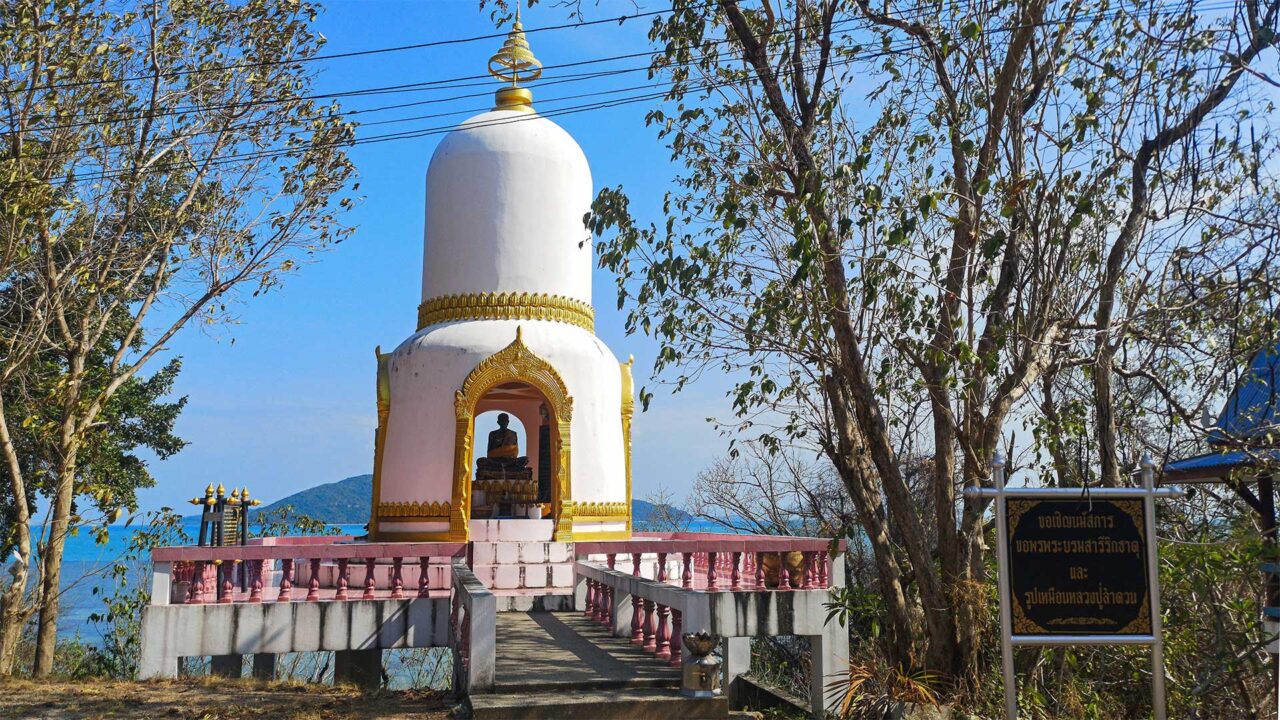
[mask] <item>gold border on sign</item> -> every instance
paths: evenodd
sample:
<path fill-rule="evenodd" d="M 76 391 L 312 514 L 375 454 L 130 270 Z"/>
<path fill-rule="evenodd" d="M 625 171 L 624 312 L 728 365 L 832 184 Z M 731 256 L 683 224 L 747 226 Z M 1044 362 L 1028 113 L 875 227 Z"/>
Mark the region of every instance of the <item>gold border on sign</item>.
<path fill-rule="evenodd" d="M 1011 559 L 1013 554 L 1010 544 L 1021 516 L 1040 503 L 1057 503 L 1080 502 L 1080 500 L 1061 498 L 1006 498 L 1007 528 L 1006 549 Z M 1105 636 L 1112 635 L 1148 634 L 1152 633 L 1151 622 L 1151 591 L 1147 585 L 1137 616 L 1119 630 L 1110 631 L 1088 630 L 1073 630 L 1077 634 Z M 1026 617 L 1021 601 L 1013 590 L 1010 576 L 1010 593 L 1012 629 L 1012 635 L 1059 634 L 1070 634 L 1059 630 L 1050 630 L 1046 626 Z M 1140 499 L 1112 499 L 1100 501 L 1111 503 L 1132 520 L 1139 536 L 1144 560 L 1148 550 L 1145 534 L 1144 501 Z M 1098 618 L 1058 618 L 1055 625 L 1078 624 L 1087 622 L 1098 623 Z"/>
<path fill-rule="evenodd" d="M 446 295 L 428 299 L 420 304 L 418 310 L 418 330 L 441 323 L 468 320 L 521 320 L 562 322 L 594 332 L 594 310 L 589 303 L 564 296 L 541 293 L 519 292 L 484 292 Z"/>

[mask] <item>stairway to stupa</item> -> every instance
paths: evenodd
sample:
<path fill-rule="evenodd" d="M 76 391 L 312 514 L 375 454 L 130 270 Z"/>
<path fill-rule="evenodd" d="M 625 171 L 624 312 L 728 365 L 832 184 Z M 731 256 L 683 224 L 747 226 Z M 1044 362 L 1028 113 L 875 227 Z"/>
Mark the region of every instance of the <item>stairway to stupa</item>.
<path fill-rule="evenodd" d="M 500 542 L 473 542 L 470 549 L 472 569 L 478 579 L 498 598 L 498 613 L 538 611 L 567 611 L 573 608 L 574 559 L 572 543 L 527 540 Z"/>
<path fill-rule="evenodd" d="M 629 639 L 613 637 L 597 623 L 576 612 L 499 612 L 496 631 L 495 692 L 473 694 L 469 698 L 473 718 L 480 720 L 585 719 L 660 718 L 670 720 L 681 718 L 730 718 L 726 698 L 693 699 L 679 695 L 680 670 L 654 658 L 630 643 Z"/>

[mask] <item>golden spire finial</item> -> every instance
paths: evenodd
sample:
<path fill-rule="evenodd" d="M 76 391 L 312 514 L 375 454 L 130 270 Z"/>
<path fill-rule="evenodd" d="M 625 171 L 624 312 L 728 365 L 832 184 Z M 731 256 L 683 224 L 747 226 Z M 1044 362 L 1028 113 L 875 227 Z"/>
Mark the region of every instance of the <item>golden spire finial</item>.
<path fill-rule="evenodd" d="M 517 2 L 515 20 L 506 40 L 500 50 L 489 59 L 488 71 L 493 76 L 505 82 L 511 82 L 511 87 L 497 91 L 495 109 L 518 110 L 531 112 L 532 93 L 528 89 L 519 87 L 521 82 L 530 82 L 539 78 L 542 71 L 542 64 L 531 51 L 521 23 L 519 2 Z"/>

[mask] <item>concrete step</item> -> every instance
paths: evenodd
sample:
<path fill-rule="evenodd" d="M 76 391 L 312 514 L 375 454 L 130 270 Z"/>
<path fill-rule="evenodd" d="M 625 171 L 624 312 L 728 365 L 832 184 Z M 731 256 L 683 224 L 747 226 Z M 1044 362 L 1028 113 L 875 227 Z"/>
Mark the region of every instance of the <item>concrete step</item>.
<path fill-rule="evenodd" d="M 478 562 L 471 568 L 481 583 L 493 590 L 499 590 L 523 588 L 534 589 L 572 588 L 574 577 L 573 563 L 513 564 L 486 564 Z"/>
<path fill-rule="evenodd" d="M 542 593 L 536 594 L 528 590 L 493 590 L 496 600 L 497 612 L 501 613 L 518 612 L 522 613 L 535 612 L 569 612 L 574 610 L 573 588 L 548 588 Z"/>
<path fill-rule="evenodd" d="M 728 718 L 728 702 L 724 697 L 699 699 L 682 697 L 676 689 L 642 687 L 598 690 L 553 690 L 548 692 L 475 694 L 470 697 L 471 717 L 475 720 L 573 720 L 674 719 Z"/>
<path fill-rule="evenodd" d="M 672 690 L 678 690 L 679 682 L 673 678 L 659 677 L 612 678 L 602 677 L 580 680 L 557 678 L 547 678 L 525 681 L 503 681 L 500 677 L 495 684 L 495 693 L 504 694 L 569 693 L 613 690 L 624 690 L 654 688 Z"/>
<path fill-rule="evenodd" d="M 500 565 L 562 563 L 573 564 L 574 558 L 572 543 L 532 541 L 485 542 L 473 541 L 471 549 L 473 565 Z"/>

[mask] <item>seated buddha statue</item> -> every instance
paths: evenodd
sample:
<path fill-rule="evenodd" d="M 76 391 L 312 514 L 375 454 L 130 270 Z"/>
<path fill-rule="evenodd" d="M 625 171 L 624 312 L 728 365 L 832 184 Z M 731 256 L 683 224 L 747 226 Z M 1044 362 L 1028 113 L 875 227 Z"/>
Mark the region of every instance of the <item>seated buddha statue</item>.
<path fill-rule="evenodd" d="M 498 415 L 498 428 L 489 434 L 486 456 L 477 460 L 477 469 L 483 471 L 504 471 L 508 472 L 524 470 L 528 464 L 528 457 L 517 456 L 518 450 L 518 436 L 516 432 L 508 427 L 509 423 L 509 417 L 505 412 Z"/>

